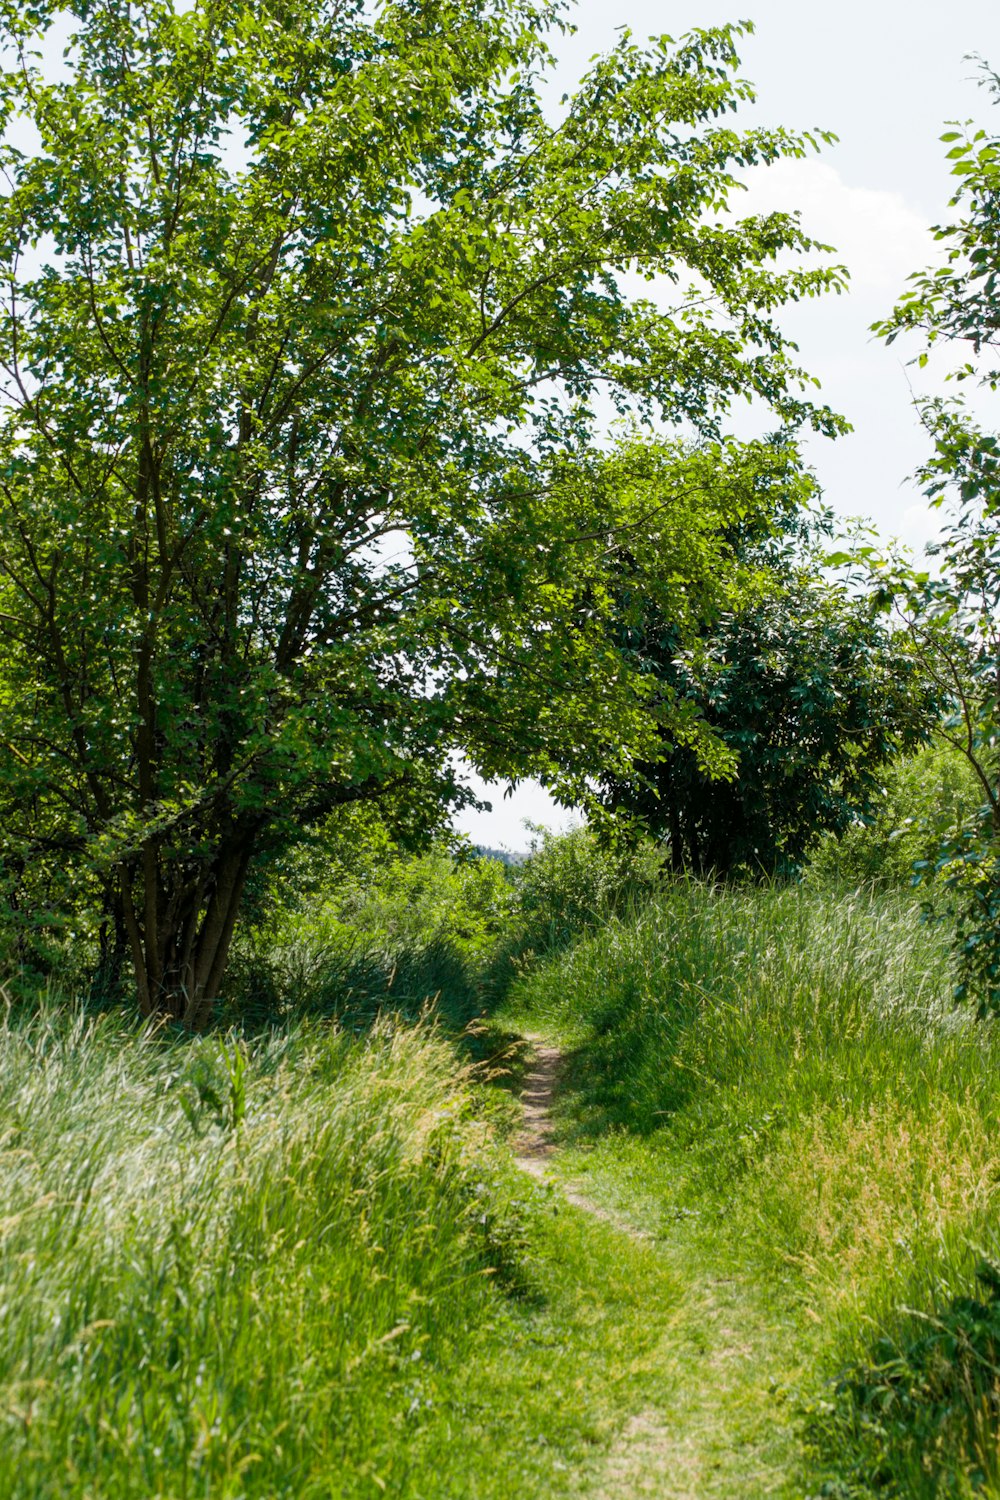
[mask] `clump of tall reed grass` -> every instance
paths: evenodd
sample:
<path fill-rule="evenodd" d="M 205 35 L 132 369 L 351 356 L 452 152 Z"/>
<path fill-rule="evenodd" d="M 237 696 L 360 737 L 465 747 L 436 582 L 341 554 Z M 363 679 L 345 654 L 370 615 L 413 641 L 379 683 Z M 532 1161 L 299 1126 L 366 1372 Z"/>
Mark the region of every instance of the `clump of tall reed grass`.
<path fill-rule="evenodd" d="M 45 1011 L 0 1027 L 0 1489 L 7 1497 L 183 1496 L 365 1495 L 421 1483 L 418 1450 L 440 1367 L 453 1361 L 490 1304 L 495 1268 L 517 1275 L 518 1219 L 481 1128 L 471 1119 L 466 1085 L 452 1049 L 428 1027 L 406 1028 L 384 1018 L 362 1038 L 309 1027 L 249 1043 L 234 1037 L 176 1040 L 135 1030 L 110 1015 L 97 1020 Z"/>

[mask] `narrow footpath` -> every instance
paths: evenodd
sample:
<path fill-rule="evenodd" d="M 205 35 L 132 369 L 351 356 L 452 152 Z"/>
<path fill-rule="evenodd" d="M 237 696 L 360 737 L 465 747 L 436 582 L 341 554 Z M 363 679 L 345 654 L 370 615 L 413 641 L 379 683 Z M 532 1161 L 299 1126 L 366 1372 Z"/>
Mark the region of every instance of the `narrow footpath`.
<path fill-rule="evenodd" d="M 590 1472 L 580 1474 L 574 1492 L 595 1500 L 626 1500 L 650 1495 L 665 1500 L 702 1500 L 707 1497 L 754 1500 L 758 1497 L 803 1497 L 795 1481 L 798 1453 L 794 1422 L 782 1394 L 795 1374 L 794 1333 L 787 1321 L 774 1313 L 751 1278 L 730 1267 L 712 1264 L 683 1222 L 667 1235 L 661 1225 L 644 1222 L 641 1205 L 619 1204 L 613 1209 L 597 1202 L 565 1166 L 552 1113 L 564 1070 L 563 1054 L 541 1037 L 529 1036 L 534 1058 L 522 1090 L 524 1124 L 514 1143 L 515 1163 L 569 1205 L 616 1233 L 646 1243 L 671 1286 L 681 1290 L 673 1299 L 651 1299 L 651 1316 L 666 1306 L 652 1356 L 645 1357 L 656 1398 L 647 1405 L 636 1403 L 634 1388 L 629 1393 L 630 1404 L 618 1413 L 617 1434 L 610 1448 Z M 663 1371 L 672 1372 L 665 1401 Z"/>

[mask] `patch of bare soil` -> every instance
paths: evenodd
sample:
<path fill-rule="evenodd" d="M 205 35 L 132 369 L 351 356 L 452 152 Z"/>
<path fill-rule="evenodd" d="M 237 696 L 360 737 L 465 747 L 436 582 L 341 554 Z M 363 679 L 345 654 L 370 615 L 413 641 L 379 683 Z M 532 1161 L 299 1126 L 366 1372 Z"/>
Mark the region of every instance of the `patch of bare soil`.
<path fill-rule="evenodd" d="M 515 1163 L 539 1181 L 547 1180 L 547 1164 L 557 1150 L 556 1135 L 552 1117 L 552 1108 L 565 1063 L 564 1057 L 560 1050 L 529 1035 L 527 1039 L 532 1045 L 534 1060 L 522 1090 L 521 1099 L 524 1112 L 524 1123 L 514 1142 Z M 637 1239 L 651 1239 L 650 1235 L 624 1218 L 600 1206 L 570 1183 L 562 1182 L 560 1186 L 561 1196 L 569 1203 Z"/>
<path fill-rule="evenodd" d="M 534 1059 L 522 1090 L 521 1099 L 524 1115 L 523 1125 L 514 1142 L 515 1161 L 520 1168 L 541 1179 L 545 1177 L 545 1164 L 555 1151 L 554 1129 L 552 1119 L 552 1107 L 564 1059 L 560 1050 L 531 1038 L 527 1038 L 532 1044 Z"/>

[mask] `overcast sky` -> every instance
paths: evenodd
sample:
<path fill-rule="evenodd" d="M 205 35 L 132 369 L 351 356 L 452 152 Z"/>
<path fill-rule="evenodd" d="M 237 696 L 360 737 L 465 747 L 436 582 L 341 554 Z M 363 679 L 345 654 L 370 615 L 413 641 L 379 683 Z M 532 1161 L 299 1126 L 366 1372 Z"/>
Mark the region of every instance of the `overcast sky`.
<path fill-rule="evenodd" d="M 867 515 L 884 532 L 919 548 L 932 530 L 924 501 L 908 477 L 926 454 L 927 445 L 911 408 L 911 389 L 928 390 L 933 377 L 907 368 L 905 348 L 885 348 L 867 332 L 872 321 L 888 314 L 909 273 L 927 264 L 935 252 L 929 226 L 945 218 L 953 183 L 939 138 L 949 121 L 973 119 L 1000 132 L 1000 109 L 977 83 L 981 71 L 968 55 L 976 53 L 1000 71 L 1000 0 L 954 0 L 949 6 L 924 0 L 848 0 L 827 7 L 798 0 L 748 0 L 732 11 L 687 0 L 580 0 L 574 11 L 577 35 L 558 42 L 561 87 L 568 92 L 592 55 L 614 43 L 617 27 L 629 26 L 637 38 L 665 32 L 676 38 L 690 29 L 749 17 L 757 32 L 742 43 L 743 74 L 757 86 L 758 104 L 743 115 L 744 123 L 833 130 L 840 141 L 810 160 L 783 162 L 752 176 L 745 210 L 800 209 L 806 232 L 834 246 L 852 273 L 852 292 L 790 309 L 781 322 L 799 344 L 804 365 L 822 381 L 822 398 L 849 417 L 855 431 L 835 443 L 816 440 L 808 451 L 829 502 L 841 516 Z M 481 844 L 525 848 L 524 818 L 564 827 L 568 817 L 538 787 L 524 786 L 509 799 L 492 790 L 493 814 L 465 814 L 458 825 Z"/>

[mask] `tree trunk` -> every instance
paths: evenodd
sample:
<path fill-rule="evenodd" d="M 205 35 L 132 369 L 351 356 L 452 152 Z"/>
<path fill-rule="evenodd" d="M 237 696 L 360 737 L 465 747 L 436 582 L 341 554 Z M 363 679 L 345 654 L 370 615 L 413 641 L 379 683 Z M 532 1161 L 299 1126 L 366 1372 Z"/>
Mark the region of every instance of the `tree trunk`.
<path fill-rule="evenodd" d="M 686 824 L 686 837 L 685 841 L 689 863 L 688 867 L 696 877 L 701 878 L 704 874 L 703 850 L 696 817 L 689 807 L 685 820 Z"/>
<path fill-rule="evenodd" d="M 98 933 L 99 949 L 98 963 L 93 977 L 92 990 L 100 998 L 111 996 L 118 990 L 129 951 L 129 943 L 120 891 L 112 885 L 105 888 L 104 901 L 104 914 Z"/>
<path fill-rule="evenodd" d="M 120 891 L 122 912 L 134 969 L 139 1008 L 143 1017 L 168 1019 L 193 1030 L 203 1030 L 211 1020 L 225 971 L 246 880 L 256 841 L 256 830 L 236 825 L 199 864 L 185 863 L 181 869 L 166 863 L 154 840 L 150 840 L 135 865 L 121 872 Z"/>
<path fill-rule="evenodd" d="M 670 866 L 673 873 L 678 875 L 683 873 L 685 867 L 684 846 L 680 813 L 676 801 L 671 800 L 668 813 L 669 831 Z"/>

